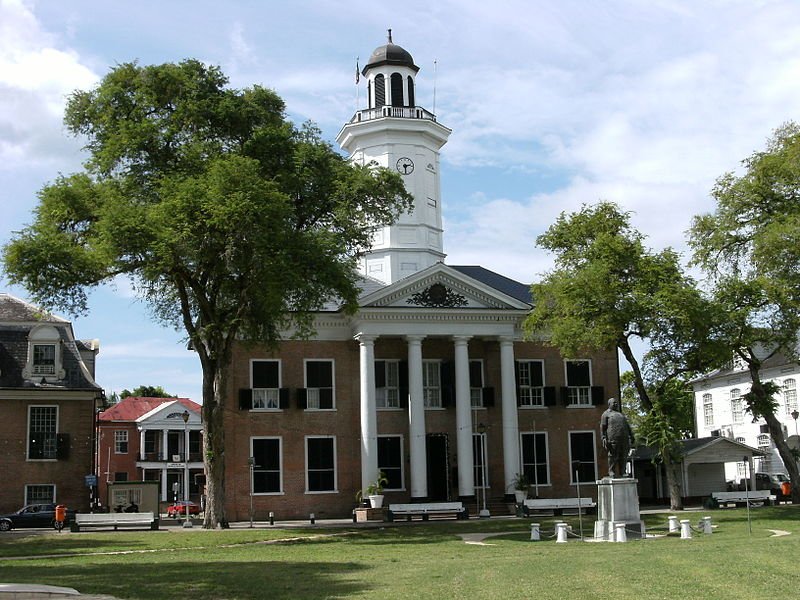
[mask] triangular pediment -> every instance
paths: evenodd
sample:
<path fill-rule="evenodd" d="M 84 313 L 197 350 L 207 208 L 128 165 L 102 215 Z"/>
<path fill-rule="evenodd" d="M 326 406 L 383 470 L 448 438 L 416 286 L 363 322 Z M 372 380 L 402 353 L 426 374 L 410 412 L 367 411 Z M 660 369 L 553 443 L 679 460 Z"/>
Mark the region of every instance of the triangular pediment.
<path fill-rule="evenodd" d="M 439 263 L 415 274 L 362 296 L 360 304 L 364 308 L 444 309 L 523 310 L 529 309 L 530 305 L 491 286 L 442 263 Z"/>
<path fill-rule="evenodd" d="M 180 429 L 184 427 L 184 422 L 182 417 L 184 412 L 188 412 L 189 416 L 188 425 L 198 425 L 201 421 L 200 415 L 196 412 L 188 408 L 180 402 L 178 400 L 163 403 L 136 419 L 137 423 L 141 426 L 164 428 Z"/>

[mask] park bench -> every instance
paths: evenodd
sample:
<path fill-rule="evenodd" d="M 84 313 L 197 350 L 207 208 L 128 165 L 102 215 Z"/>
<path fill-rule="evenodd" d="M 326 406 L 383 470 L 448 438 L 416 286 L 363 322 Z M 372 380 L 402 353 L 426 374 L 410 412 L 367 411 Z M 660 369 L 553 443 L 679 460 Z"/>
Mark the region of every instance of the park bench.
<path fill-rule="evenodd" d="M 746 506 L 748 501 L 752 507 L 755 504 L 760 504 L 773 505 L 776 501 L 776 495 L 771 494 L 769 490 L 752 490 L 748 491 L 738 491 L 712 492 L 711 496 L 714 503 L 718 506 L 733 504 L 737 506 Z"/>
<path fill-rule="evenodd" d="M 421 516 L 423 521 L 428 521 L 430 516 L 454 516 L 458 519 L 468 519 L 468 513 L 463 502 L 429 502 L 426 503 L 390 504 L 387 514 L 387 519 L 390 523 L 398 516 L 405 516 L 407 521 L 411 521 L 413 516 Z"/>
<path fill-rule="evenodd" d="M 159 519 L 151 512 L 141 512 L 139 513 L 77 513 L 71 524 L 71 531 L 77 532 L 83 527 L 112 527 L 116 530 L 120 527 L 146 527 L 152 530 L 157 530 L 159 527 Z"/>
<path fill-rule="evenodd" d="M 548 498 L 526 499 L 522 505 L 522 509 L 524 516 L 528 517 L 533 513 L 549 512 L 552 514 L 563 514 L 567 511 L 577 513 L 580 509 L 584 514 L 596 507 L 596 503 L 590 497 L 585 498 Z"/>

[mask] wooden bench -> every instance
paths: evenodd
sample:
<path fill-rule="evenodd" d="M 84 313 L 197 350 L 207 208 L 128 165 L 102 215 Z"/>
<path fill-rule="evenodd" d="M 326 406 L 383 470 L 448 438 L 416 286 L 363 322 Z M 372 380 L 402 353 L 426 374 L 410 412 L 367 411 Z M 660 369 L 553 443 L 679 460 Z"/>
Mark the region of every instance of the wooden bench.
<path fill-rule="evenodd" d="M 591 498 L 588 497 L 584 498 L 548 498 L 526 499 L 522 506 L 524 516 L 528 517 L 533 512 L 540 512 L 547 511 L 553 514 L 564 514 L 564 511 L 574 511 L 576 514 L 579 510 L 586 514 L 590 509 L 594 509 L 597 505 Z"/>
<path fill-rule="evenodd" d="M 413 516 L 421 516 L 423 521 L 428 521 L 431 515 L 438 516 L 454 516 L 458 519 L 468 519 L 468 513 L 463 502 L 431 502 L 425 503 L 390 504 L 386 517 L 388 522 L 392 522 L 398 516 L 405 516 L 407 521 L 411 521 Z"/>
<path fill-rule="evenodd" d="M 157 530 L 159 527 L 159 521 L 152 512 L 141 512 L 139 513 L 77 513 L 71 524 L 71 531 L 78 532 L 83 527 L 112 527 L 116 530 L 120 527 L 146 527 L 152 530 Z"/>
<path fill-rule="evenodd" d="M 748 491 L 712 492 L 711 496 L 714 503 L 718 506 L 733 504 L 737 506 L 746 506 L 749 501 L 751 506 L 757 504 L 761 504 L 774 505 L 776 501 L 776 495 L 771 494 L 769 490 L 752 490 Z"/>

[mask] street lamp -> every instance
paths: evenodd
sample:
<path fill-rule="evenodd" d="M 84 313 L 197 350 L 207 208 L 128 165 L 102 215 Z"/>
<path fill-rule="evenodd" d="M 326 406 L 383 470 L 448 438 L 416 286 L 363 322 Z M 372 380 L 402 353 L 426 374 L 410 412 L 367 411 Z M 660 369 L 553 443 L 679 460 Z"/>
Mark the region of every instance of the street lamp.
<path fill-rule="evenodd" d="M 795 425 L 795 431 L 796 429 L 795 435 L 798 436 L 798 425 L 797 421 L 800 414 L 797 409 L 794 409 L 790 414 L 793 419 L 794 419 Z"/>
<path fill-rule="evenodd" d="M 249 485 L 250 492 L 249 496 L 250 504 L 249 514 L 250 518 L 250 528 L 253 528 L 254 511 L 253 510 L 253 476 L 254 466 L 255 462 L 254 457 L 250 456 L 247 461 L 249 468 L 249 475 L 250 487 Z"/>
<path fill-rule="evenodd" d="M 184 422 L 184 484 L 185 520 L 183 524 L 183 528 L 190 528 L 193 526 L 189 517 L 189 474 L 188 465 L 189 455 L 188 423 L 190 416 L 189 410 L 185 410 L 181 415 Z"/>
<path fill-rule="evenodd" d="M 486 427 L 482 422 L 477 425 L 477 431 L 480 435 L 479 439 L 481 452 L 481 467 L 482 489 L 482 503 L 483 507 L 479 514 L 479 518 L 488 518 L 490 513 L 486 505 L 486 489 L 487 485 L 486 474 L 486 456 L 485 439 L 484 435 L 486 431 Z"/>

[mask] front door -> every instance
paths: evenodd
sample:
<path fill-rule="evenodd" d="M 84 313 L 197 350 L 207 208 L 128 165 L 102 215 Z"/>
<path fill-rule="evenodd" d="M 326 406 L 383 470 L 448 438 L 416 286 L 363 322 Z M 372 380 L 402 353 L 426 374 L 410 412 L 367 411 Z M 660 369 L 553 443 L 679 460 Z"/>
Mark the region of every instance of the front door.
<path fill-rule="evenodd" d="M 426 439 L 427 463 L 427 475 L 428 497 L 430 501 L 448 501 L 450 497 L 449 472 L 449 447 L 447 434 L 427 434 Z"/>

